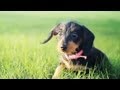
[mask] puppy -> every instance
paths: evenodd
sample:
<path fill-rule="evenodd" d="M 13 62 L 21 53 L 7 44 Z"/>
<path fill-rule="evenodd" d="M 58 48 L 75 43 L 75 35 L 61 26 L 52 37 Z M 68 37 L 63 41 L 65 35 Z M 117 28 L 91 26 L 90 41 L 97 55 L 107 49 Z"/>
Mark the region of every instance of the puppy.
<path fill-rule="evenodd" d="M 52 78 L 54 79 L 58 79 L 62 70 L 65 69 L 76 71 L 81 70 L 88 70 L 94 68 L 101 70 L 105 65 L 105 61 L 109 61 L 108 60 L 105 54 L 101 51 L 94 47 L 93 44 L 95 37 L 95 36 L 88 28 L 83 25 L 81 25 L 73 21 L 68 21 L 70 22 L 62 23 L 61 23 L 54 27 L 50 33 L 49 37 L 43 42 L 43 44 L 48 42 L 53 36 L 58 36 L 58 49 L 61 54 L 61 56 L 60 63 L 56 69 L 54 74 Z"/>

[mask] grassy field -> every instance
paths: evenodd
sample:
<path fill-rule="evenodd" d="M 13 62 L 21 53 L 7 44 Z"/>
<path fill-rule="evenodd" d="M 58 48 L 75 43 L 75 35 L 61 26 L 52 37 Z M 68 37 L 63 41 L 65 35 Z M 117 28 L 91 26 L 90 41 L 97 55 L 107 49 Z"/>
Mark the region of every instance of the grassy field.
<path fill-rule="evenodd" d="M 29 12 L 25 11 L 27 12 L 0 12 L 0 78 L 3 79 L 49 79 L 51 78 L 58 63 L 59 59 L 59 53 L 57 53 L 57 43 L 56 38 L 54 38 L 49 42 L 47 44 L 41 45 L 40 42 L 44 40 L 53 26 L 62 21 L 71 20 L 75 20 L 82 24 L 86 26 L 94 33 L 96 37 L 94 43 L 94 45 L 105 53 L 108 57 L 110 61 L 113 66 L 113 72 L 111 72 L 113 76 L 114 77 L 111 77 L 116 79 L 120 78 L 120 25 L 120 12 L 89 12 L 36 12 Z M 74 79 L 78 78 L 85 79 L 109 79 L 109 76 L 105 73 L 96 73 L 92 72 L 87 75 L 86 76 L 83 72 L 81 75 L 80 71 L 76 76 L 74 73 L 67 71 L 63 71 L 61 78 L 69 78 Z"/>

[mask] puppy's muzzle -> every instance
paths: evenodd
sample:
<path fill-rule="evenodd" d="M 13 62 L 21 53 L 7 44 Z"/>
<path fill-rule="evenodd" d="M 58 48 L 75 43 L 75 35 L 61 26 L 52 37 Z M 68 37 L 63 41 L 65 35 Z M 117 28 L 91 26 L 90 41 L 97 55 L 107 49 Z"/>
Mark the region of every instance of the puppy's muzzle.
<path fill-rule="evenodd" d="M 61 50 L 64 51 L 67 49 L 67 45 L 65 44 L 64 43 L 61 47 Z"/>

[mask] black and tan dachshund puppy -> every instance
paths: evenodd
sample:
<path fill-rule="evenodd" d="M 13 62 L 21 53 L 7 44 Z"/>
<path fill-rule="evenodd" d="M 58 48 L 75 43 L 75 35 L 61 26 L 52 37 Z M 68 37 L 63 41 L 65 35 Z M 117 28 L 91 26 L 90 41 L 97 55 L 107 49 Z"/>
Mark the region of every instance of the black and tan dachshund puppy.
<path fill-rule="evenodd" d="M 57 35 L 59 40 L 58 44 L 58 48 L 61 54 L 61 56 L 60 63 L 56 69 L 54 74 L 52 78 L 54 79 L 59 78 L 59 76 L 62 70 L 65 69 L 76 71 L 81 70 L 87 70 L 95 67 L 96 65 L 96 68 L 102 69 L 105 64 L 105 60 L 106 61 L 108 60 L 105 54 L 93 46 L 93 44 L 95 37 L 93 33 L 87 28 L 83 25 L 81 25 L 73 21 L 69 21 L 71 22 L 61 23 L 59 24 L 53 28 L 51 32 L 49 37 L 43 42 L 43 44 L 49 41 L 52 37 Z"/>

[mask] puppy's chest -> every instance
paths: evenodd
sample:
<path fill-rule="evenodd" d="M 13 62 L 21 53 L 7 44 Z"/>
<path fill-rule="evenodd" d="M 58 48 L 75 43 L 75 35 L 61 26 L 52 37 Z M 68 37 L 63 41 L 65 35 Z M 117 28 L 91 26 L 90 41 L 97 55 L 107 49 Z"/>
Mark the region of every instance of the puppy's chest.
<path fill-rule="evenodd" d="M 86 70 L 87 69 L 86 64 L 87 63 L 84 64 L 80 62 L 82 61 L 78 60 L 74 61 L 70 60 L 65 59 L 67 58 L 62 58 L 61 61 L 61 63 L 63 63 L 67 69 L 75 71 L 82 70 Z"/>

